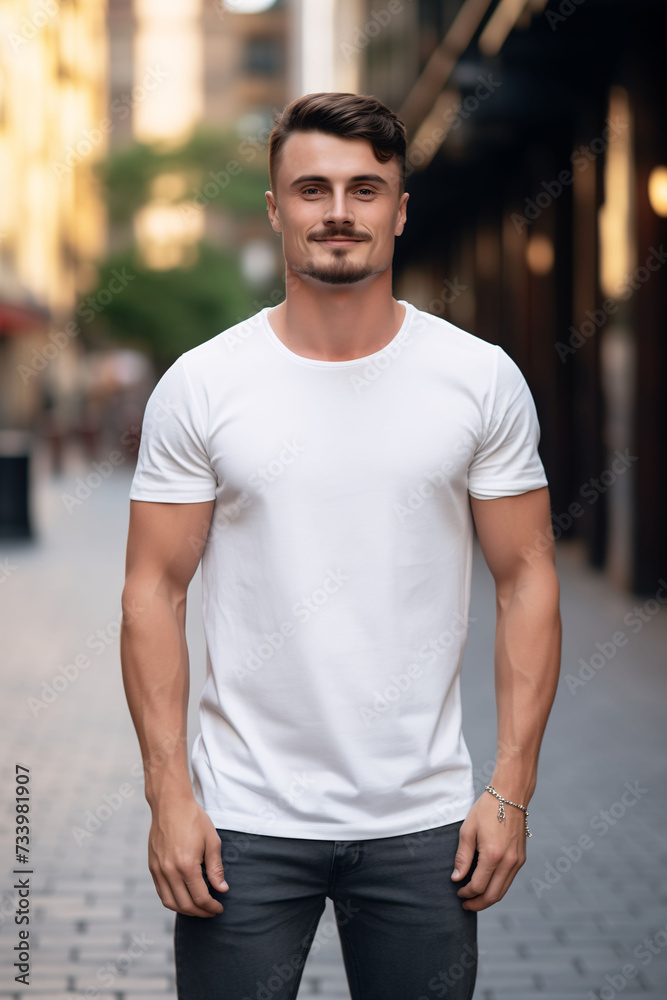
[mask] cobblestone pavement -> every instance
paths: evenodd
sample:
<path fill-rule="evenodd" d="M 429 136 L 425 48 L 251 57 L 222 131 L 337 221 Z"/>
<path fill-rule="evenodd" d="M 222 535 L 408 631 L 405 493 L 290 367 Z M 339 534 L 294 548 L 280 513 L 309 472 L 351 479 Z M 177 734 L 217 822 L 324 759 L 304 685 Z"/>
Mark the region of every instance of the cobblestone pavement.
<path fill-rule="evenodd" d="M 75 478 L 91 470 L 74 454 L 60 478 L 46 475 L 38 454 L 34 469 L 37 543 L 4 543 L 0 550 L 4 667 L 0 677 L 3 740 L 0 872 L 3 876 L 0 916 L 0 997 L 38 996 L 42 1000 L 80 996 L 95 1000 L 167 1000 L 174 997 L 172 938 L 173 914 L 161 907 L 145 864 L 149 813 L 143 795 L 138 747 L 122 691 L 118 639 L 131 469 L 121 467 L 68 513 L 61 494 L 74 492 Z M 583 564 L 576 545 L 558 548 L 565 636 L 561 682 L 542 750 L 537 790 L 530 804 L 529 857 L 503 900 L 479 915 L 480 958 L 475 1000 L 599 998 L 633 995 L 667 998 L 667 853 L 664 792 L 667 614 L 658 601 L 621 594 Z M 464 733 L 476 768 L 476 789 L 481 792 L 491 773 L 495 751 L 495 705 L 493 687 L 494 597 L 491 576 L 476 552 L 470 629 L 463 672 Z M 32 798 L 31 986 L 16 985 L 12 966 L 19 929 L 14 922 L 12 789 L 15 763 L 30 767 Z M 349 997 L 330 900 L 304 971 L 298 1000 Z M 193 693 L 201 689 L 204 661 L 199 572 L 189 593 L 188 626 Z M 446 983 L 436 989 L 416 983 L 413 1000 L 447 996 Z M 88 657 L 88 664 L 63 681 L 62 666 L 76 662 L 77 653 Z M 106 803 L 98 830 L 84 830 L 87 816 Z M 196 697 L 190 699 L 190 742 L 196 733 Z"/>

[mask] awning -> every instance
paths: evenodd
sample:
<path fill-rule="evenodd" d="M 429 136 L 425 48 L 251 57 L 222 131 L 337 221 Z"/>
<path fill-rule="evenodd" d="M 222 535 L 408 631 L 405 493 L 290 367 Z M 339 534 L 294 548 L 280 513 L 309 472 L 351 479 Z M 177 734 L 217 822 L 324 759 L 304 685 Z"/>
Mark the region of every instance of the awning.
<path fill-rule="evenodd" d="M 13 303 L 0 299 L 0 335 L 19 335 L 33 330 L 37 327 L 43 327 L 48 325 L 51 319 L 51 313 L 47 308 L 34 304 Z"/>

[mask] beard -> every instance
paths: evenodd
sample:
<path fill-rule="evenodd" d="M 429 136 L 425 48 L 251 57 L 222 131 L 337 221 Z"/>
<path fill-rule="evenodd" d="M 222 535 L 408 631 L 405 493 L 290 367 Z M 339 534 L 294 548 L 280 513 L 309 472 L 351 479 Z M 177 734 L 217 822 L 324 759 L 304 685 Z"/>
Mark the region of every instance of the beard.
<path fill-rule="evenodd" d="M 351 264 L 346 258 L 347 250 L 332 248 L 331 259 L 327 264 L 317 263 L 310 259 L 297 266 L 288 261 L 291 269 L 295 272 L 329 284 L 351 284 L 359 282 L 382 271 L 364 264 Z M 331 233 L 331 236 L 354 236 L 347 232 Z"/>
<path fill-rule="evenodd" d="M 311 262 L 298 266 L 291 265 L 291 269 L 295 272 L 329 284 L 352 284 L 363 280 L 376 272 L 372 268 L 362 265 L 353 265 L 343 261 L 333 261 L 330 266 L 317 265 Z"/>

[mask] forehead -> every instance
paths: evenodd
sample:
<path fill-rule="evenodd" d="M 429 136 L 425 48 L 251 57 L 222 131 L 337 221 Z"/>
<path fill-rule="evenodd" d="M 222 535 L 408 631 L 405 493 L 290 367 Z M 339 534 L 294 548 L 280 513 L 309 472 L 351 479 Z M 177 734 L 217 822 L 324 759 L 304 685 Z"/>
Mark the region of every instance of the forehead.
<path fill-rule="evenodd" d="M 399 180 L 399 165 L 396 156 L 384 163 L 377 160 L 370 142 L 364 139 L 342 137 L 318 131 L 295 131 L 287 136 L 280 155 L 279 170 L 281 184 L 288 184 L 297 177 L 303 174 L 325 177 L 333 181 L 346 179 L 359 174 L 376 174 L 386 179 L 390 186 L 397 185 Z"/>

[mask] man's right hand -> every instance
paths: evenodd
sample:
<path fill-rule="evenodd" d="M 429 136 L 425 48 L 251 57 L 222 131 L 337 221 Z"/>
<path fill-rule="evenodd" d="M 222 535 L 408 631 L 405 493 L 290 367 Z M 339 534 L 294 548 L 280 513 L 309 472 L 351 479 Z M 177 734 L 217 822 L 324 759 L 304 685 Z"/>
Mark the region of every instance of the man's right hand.
<path fill-rule="evenodd" d="M 225 880 L 221 856 L 221 841 L 213 822 L 195 800 L 167 800 L 162 796 L 159 804 L 154 807 L 148 847 L 149 866 L 159 897 L 165 907 L 186 915 L 204 917 L 211 917 L 223 911 L 223 905 L 211 896 L 203 876 L 201 866 L 204 862 L 207 877 L 213 888 L 220 891 L 227 891 L 229 887 Z"/>

